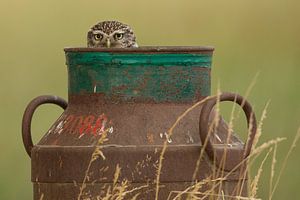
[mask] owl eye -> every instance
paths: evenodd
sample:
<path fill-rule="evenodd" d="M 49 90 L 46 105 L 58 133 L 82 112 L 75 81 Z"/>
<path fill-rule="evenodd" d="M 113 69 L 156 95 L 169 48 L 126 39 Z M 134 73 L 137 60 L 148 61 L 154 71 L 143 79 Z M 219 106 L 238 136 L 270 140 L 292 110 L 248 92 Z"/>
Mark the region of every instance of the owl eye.
<path fill-rule="evenodd" d="M 116 40 L 118 40 L 122 39 L 124 34 L 122 33 L 118 33 L 114 34 L 115 41 Z"/>
<path fill-rule="evenodd" d="M 101 40 L 103 37 L 103 35 L 99 33 L 95 34 L 94 35 L 94 39 L 97 40 Z"/>

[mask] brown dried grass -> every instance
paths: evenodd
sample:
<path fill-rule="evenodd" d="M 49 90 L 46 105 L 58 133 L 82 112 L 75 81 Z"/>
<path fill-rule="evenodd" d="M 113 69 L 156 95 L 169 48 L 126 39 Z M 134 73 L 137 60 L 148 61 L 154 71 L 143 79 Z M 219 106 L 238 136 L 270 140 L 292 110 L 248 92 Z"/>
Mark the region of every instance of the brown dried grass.
<path fill-rule="evenodd" d="M 280 169 L 277 177 L 275 177 L 275 172 L 277 149 L 279 143 L 285 140 L 285 138 L 278 138 L 265 142 L 259 146 L 257 145 L 262 134 L 263 121 L 266 119 L 267 113 L 268 102 L 265 107 L 258 123 L 257 133 L 255 137 L 251 154 L 233 169 L 225 175 L 223 170 L 220 169 L 225 165 L 226 155 L 227 157 L 226 150 L 223 157 L 221 167 L 214 169 L 212 175 L 202 180 L 196 180 L 196 175 L 202 159 L 205 159 L 205 146 L 207 145 L 207 141 L 205 141 L 199 153 L 199 157 L 193 174 L 193 183 L 183 191 L 171 191 L 167 200 L 181 200 L 186 195 L 186 200 L 215 199 L 229 199 L 252 200 L 258 200 L 257 194 L 259 187 L 259 183 L 261 175 L 264 169 L 264 165 L 270 154 L 272 153 L 272 162 L 270 171 L 269 192 L 269 200 L 271 200 L 278 185 L 287 163 L 289 157 L 296 145 L 300 137 L 300 127 L 289 149 Z M 248 197 L 243 197 L 241 188 L 243 188 L 245 183 L 244 181 L 247 174 L 242 172 L 240 175 L 241 181 L 239 181 L 236 187 L 236 190 L 239 195 L 235 196 L 226 195 L 221 186 L 234 171 L 243 166 L 247 167 L 245 171 L 249 171 L 248 167 L 252 165 L 258 157 L 259 156 L 265 154 L 262 162 L 261 163 L 253 180 L 249 179 L 248 188 L 249 193 Z M 116 166 L 114 178 L 112 187 L 108 186 L 105 197 L 96 197 L 96 199 L 109 200 L 123 200 L 125 196 L 136 191 L 147 188 L 151 189 L 149 184 L 129 190 L 130 183 L 126 180 L 119 181 L 121 170 L 120 166 Z M 168 136 L 164 142 L 163 147 L 158 162 L 155 184 L 155 200 L 159 200 L 160 177 L 165 153 L 168 146 L 167 138 L 171 137 L 174 129 L 177 125 L 188 113 L 208 100 L 219 96 L 220 92 L 218 92 L 218 95 L 205 98 L 192 106 L 180 115 L 168 131 Z M 85 189 L 89 171 L 92 163 L 99 158 L 106 159 L 101 150 L 101 146 L 107 139 L 107 131 L 105 131 L 95 147 L 95 150 L 91 157 L 91 159 L 86 171 L 84 180 L 80 188 L 78 200 L 91 198 L 82 197 Z M 235 105 L 232 110 L 228 126 L 228 134 L 227 143 L 233 131 L 235 116 L 234 117 L 235 109 Z M 213 120 L 213 122 L 209 128 L 209 135 L 215 127 L 217 127 L 219 123 L 219 103 L 216 104 L 216 116 Z M 201 191 L 204 185 L 210 185 L 210 188 L 205 191 Z M 138 199 L 139 193 L 137 193 L 130 199 L 134 200 Z M 252 83 L 245 95 L 248 96 L 253 85 Z M 215 190 L 219 187 L 217 194 Z M 247 128 L 250 132 L 251 127 Z M 213 163 L 212 167 L 216 166 Z M 175 194 L 175 197 L 170 197 Z"/>

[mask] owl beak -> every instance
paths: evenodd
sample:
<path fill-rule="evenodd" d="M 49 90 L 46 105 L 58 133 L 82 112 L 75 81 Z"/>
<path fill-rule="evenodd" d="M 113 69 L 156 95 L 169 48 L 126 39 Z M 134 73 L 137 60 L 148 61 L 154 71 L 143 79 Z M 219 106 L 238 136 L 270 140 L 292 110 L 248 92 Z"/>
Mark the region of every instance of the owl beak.
<path fill-rule="evenodd" d="M 109 38 L 106 40 L 106 47 L 109 48 L 110 48 L 111 44 L 111 42 Z"/>

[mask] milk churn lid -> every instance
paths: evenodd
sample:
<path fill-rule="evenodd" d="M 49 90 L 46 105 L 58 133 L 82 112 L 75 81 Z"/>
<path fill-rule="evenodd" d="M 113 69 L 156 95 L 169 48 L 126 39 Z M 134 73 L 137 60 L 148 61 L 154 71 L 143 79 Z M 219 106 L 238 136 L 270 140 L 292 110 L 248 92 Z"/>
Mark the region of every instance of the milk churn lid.
<path fill-rule="evenodd" d="M 205 53 L 211 53 L 214 51 L 214 47 L 206 46 L 140 46 L 142 47 L 134 48 L 96 48 L 76 47 L 68 47 L 63 50 L 66 52 L 120 52 L 128 52 L 135 53 L 133 52 L 140 53 L 144 52 L 147 53 L 152 52 L 159 53 L 157 52 L 166 53 L 170 53 L 175 52 L 173 53 L 183 52 L 192 53 L 190 52 Z"/>

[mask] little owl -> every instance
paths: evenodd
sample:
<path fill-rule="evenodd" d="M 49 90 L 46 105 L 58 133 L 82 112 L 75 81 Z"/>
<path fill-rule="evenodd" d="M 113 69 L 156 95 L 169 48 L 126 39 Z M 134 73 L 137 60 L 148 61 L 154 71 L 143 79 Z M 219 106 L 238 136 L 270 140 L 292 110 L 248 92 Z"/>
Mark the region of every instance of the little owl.
<path fill-rule="evenodd" d="M 132 29 L 127 25 L 117 21 L 103 21 L 91 27 L 87 34 L 87 43 L 88 47 L 115 47 L 119 48 L 138 47 L 135 36 Z"/>

